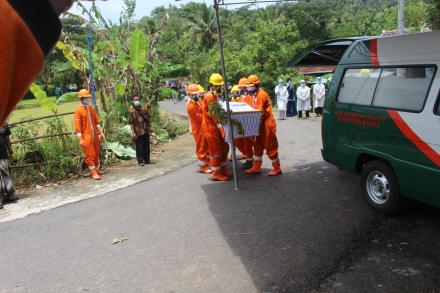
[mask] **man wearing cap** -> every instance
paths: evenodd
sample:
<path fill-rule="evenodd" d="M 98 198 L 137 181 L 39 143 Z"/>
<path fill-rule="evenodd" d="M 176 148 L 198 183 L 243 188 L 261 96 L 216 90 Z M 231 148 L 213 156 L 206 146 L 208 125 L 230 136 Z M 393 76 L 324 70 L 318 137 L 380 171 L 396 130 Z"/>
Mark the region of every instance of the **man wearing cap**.
<path fill-rule="evenodd" d="M 247 137 L 245 138 L 237 138 L 233 141 L 235 145 L 243 155 L 246 160 L 242 165 L 241 168 L 245 170 L 252 168 L 254 158 L 253 149 L 254 141 L 255 143 L 255 138 L 251 137 Z M 241 78 L 238 84 L 239 98 L 236 100 L 239 102 L 248 104 L 252 107 L 251 97 L 247 95 L 247 90 L 248 82 L 247 78 Z"/>
<path fill-rule="evenodd" d="M 278 155 L 278 142 L 276 134 L 276 123 L 273 115 L 271 103 L 269 95 L 260 86 L 260 79 L 255 75 L 248 76 L 248 84 L 247 91 L 251 99 L 251 104 L 253 108 L 259 110 L 261 113 L 261 121 L 259 133 L 254 145 L 254 159 L 252 167 L 244 172 L 248 174 L 261 174 L 262 160 L 264 150 L 266 150 L 266 154 L 271 160 L 273 169 L 266 175 L 271 176 L 276 176 L 282 174 L 280 162 Z"/>
<path fill-rule="evenodd" d="M 84 160 L 91 172 L 92 179 L 96 180 L 100 180 L 103 173 L 100 169 L 99 153 L 100 147 L 100 138 L 105 141 L 105 136 L 99 122 L 97 114 L 91 103 L 91 96 L 88 90 L 83 89 L 78 92 L 78 94 L 81 104 L 74 113 L 74 127 L 85 158 Z"/>
<path fill-rule="evenodd" d="M 203 110 L 203 90 L 200 85 L 190 84 L 187 88 L 187 92 L 190 98 L 187 104 L 187 111 L 190 122 L 191 127 L 191 131 L 194 138 L 196 149 L 196 153 L 199 165 L 199 173 L 210 174 L 211 172 L 208 165 L 208 153 L 206 139 L 204 134 L 202 130 Z"/>
<path fill-rule="evenodd" d="M 210 91 L 205 94 L 204 98 L 202 127 L 208 146 L 208 150 L 210 157 L 210 164 L 212 172 L 212 176 L 211 179 L 215 181 L 228 181 L 234 174 L 227 169 L 227 162 L 228 164 L 227 156 L 229 152 L 229 146 L 225 141 L 225 133 L 220 119 L 213 111 L 220 100 L 218 95 L 221 93 L 224 82 L 222 76 L 217 73 L 213 73 L 209 79 Z"/>

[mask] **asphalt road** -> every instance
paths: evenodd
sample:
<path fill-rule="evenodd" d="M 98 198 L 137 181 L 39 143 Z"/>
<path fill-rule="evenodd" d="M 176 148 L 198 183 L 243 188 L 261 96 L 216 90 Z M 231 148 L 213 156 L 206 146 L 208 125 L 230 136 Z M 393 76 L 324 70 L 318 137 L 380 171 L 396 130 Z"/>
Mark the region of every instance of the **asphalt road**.
<path fill-rule="evenodd" d="M 240 172 L 241 191 L 233 191 L 233 183 L 215 183 L 208 180 L 206 175 L 195 173 L 196 165 L 184 167 L 174 172 L 130 187 L 22 219 L 0 224 L 0 292 L 206 292 L 371 292 L 430 292 L 439 291 L 440 218 L 438 210 L 417 204 L 409 211 L 395 218 L 380 217 L 370 211 L 361 199 L 357 176 L 341 171 L 323 162 L 320 153 L 320 122 L 290 119 L 278 123 L 280 154 L 284 174 L 275 178 L 261 176 L 248 176 Z M 161 105 L 168 110 L 184 112 L 182 103 L 175 105 L 166 103 Z M 119 244 L 111 244 L 114 238 L 128 238 Z M 268 158 L 263 165 L 269 171 Z"/>

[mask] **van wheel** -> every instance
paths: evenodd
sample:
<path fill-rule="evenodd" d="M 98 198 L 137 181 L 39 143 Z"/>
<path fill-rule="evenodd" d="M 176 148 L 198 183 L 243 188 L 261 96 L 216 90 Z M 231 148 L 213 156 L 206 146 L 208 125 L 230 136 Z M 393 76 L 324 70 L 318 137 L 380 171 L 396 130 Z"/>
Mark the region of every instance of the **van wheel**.
<path fill-rule="evenodd" d="M 364 198 L 368 205 L 376 211 L 383 214 L 389 214 L 395 212 L 400 209 L 402 202 L 400 191 L 395 177 L 393 172 L 387 164 L 381 161 L 371 161 L 363 169 L 361 175 L 361 184 Z"/>

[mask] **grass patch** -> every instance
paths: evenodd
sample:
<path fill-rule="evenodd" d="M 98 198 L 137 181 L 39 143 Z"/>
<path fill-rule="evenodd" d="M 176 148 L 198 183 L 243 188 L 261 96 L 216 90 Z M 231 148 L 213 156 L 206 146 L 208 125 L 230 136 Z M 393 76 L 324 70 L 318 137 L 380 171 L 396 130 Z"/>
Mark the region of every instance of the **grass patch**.
<path fill-rule="evenodd" d="M 79 173 L 82 154 L 76 136 L 62 136 L 35 140 L 14 144 L 15 160 L 12 165 L 22 167 L 12 168 L 12 175 L 17 186 L 28 186 L 34 184 L 41 184 L 45 182 L 53 182 L 71 177 Z M 55 134 L 73 130 L 73 115 L 62 116 L 62 117 L 46 119 L 30 123 L 21 124 L 16 127 L 12 128 L 12 140 L 17 141 L 34 137 L 38 135 Z M 152 112 L 153 133 L 152 138 L 154 144 L 171 140 L 187 132 L 188 128 L 187 120 L 162 111 L 156 107 Z M 121 127 L 120 123 L 111 123 L 112 127 L 107 130 L 107 139 L 112 142 L 118 142 L 125 146 L 133 146 L 130 129 L 126 127 Z M 35 118 L 52 114 L 51 112 L 40 107 L 33 109 L 23 109 L 14 111 L 8 122 L 18 121 L 28 118 Z M 78 106 L 78 102 L 59 105 L 57 110 L 61 113 L 74 111 Z M 108 155 L 105 165 L 111 165 L 119 162 L 114 155 Z M 38 165 L 27 166 L 34 163 Z"/>
<path fill-rule="evenodd" d="M 33 118 L 37 118 L 54 114 L 46 109 L 42 107 L 38 107 L 36 108 L 32 108 L 18 109 L 12 112 L 12 113 L 9 117 L 8 122 L 11 123 L 19 122 L 25 120 Z M 71 112 L 75 111 L 79 104 L 78 102 L 69 103 L 63 104 L 58 105 L 58 113 L 62 113 Z M 70 129 L 73 125 L 73 113 L 72 115 L 62 116 L 63 119 L 67 125 Z"/>

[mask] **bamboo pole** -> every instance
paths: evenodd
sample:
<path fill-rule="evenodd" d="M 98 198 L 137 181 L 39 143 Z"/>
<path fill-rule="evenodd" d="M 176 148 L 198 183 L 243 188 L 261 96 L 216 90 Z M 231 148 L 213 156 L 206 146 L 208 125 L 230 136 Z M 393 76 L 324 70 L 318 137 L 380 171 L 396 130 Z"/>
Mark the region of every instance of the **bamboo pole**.
<path fill-rule="evenodd" d="M 45 119 L 52 118 L 56 117 L 70 115 L 75 113 L 73 112 L 69 112 L 65 113 L 57 114 L 52 115 L 44 116 L 27 120 L 25 120 L 9 124 L 9 127 L 12 128 L 18 125 L 22 124 L 36 121 Z"/>

